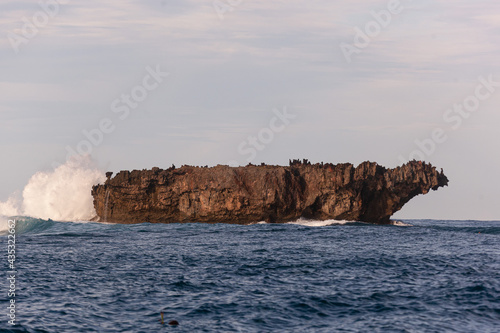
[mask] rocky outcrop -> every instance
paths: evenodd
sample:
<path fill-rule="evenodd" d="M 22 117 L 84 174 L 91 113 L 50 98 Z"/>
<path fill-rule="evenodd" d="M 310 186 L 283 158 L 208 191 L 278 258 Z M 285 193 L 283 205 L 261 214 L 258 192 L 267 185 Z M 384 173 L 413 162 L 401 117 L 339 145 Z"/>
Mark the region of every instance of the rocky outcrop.
<path fill-rule="evenodd" d="M 448 178 L 428 163 L 414 161 L 393 169 L 387 169 L 375 163 L 365 162 L 355 167 L 351 164 L 310 164 L 307 160 L 301 161 L 293 160 L 288 167 L 267 165 L 239 167 L 219 166 L 209 168 L 188 166 L 164 170 L 157 168 L 140 171 L 122 171 L 114 177 L 109 173 L 104 184 L 92 187 L 94 206 L 100 221 L 125 223 L 156 222 L 164 223 L 183 222 L 231 223 L 246 224 L 259 221 L 280 222 L 295 220 L 301 217 L 321 220 L 330 219 L 361 221 L 383 224 L 390 223 L 390 217 L 412 198 L 448 184 Z"/>

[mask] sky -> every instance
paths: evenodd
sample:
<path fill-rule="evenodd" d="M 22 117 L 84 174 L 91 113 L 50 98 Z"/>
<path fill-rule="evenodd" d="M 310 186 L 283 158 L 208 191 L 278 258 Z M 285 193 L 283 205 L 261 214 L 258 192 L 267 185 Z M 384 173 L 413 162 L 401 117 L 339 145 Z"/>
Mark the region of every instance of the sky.
<path fill-rule="evenodd" d="M 262 163 L 287 165 L 289 159 L 306 158 L 313 162 L 349 163 L 358 164 L 369 159 L 391 169 L 411 159 L 422 159 L 444 170 L 450 181 L 449 186 L 411 200 L 394 218 L 464 219 L 499 220 L 500 179 L 497 175 L 500 164 L 500 62 L 500 2 L 492 0 L 423 1 L 241 0 L 117 0 L 5 1 L 0 2 L 0 55 L 0 171 L 0 201 L 6 201 L 12 193 L 22 190 L 32 175 L 64 163 L 69 152 L 88 152 L 103 171 L 114 171 L 175 166 Z"/>

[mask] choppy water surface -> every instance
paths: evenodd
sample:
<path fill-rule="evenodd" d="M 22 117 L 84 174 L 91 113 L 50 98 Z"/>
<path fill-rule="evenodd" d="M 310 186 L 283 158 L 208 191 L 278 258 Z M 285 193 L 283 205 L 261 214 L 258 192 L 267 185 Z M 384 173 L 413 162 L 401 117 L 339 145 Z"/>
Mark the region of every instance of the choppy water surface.
<path fill-rule="evenodd" d="M 414 220 L 405 222 L 414 226 L 377 226 L 359 223 L 328 224 L 313 221 L 296 224 L 257 224 L 248 226 L 216 224 L 157 224 L 117 225 L 90 223 L 57 222 L 19 218 L 17 228 L 17 288 L 16 297 L 18 326 L 9 326 L 5 314 L 0 323 L 0 331 L 27 332 L 372 332 L 500 332 L 500 222 Z M 181 325 L 172 327 L 158 323 L 162 310 L 166 321 L 176 319 Z M 6 292 L 1 292 L 2 305 L 9 301 Z M 6 254 L 1 264 L 4 271 L 8 271 Z M 4 277 L 1 289 L 8 289 Z M 0 240 L 7 244 L 6 236 L 1 236 Z"/>

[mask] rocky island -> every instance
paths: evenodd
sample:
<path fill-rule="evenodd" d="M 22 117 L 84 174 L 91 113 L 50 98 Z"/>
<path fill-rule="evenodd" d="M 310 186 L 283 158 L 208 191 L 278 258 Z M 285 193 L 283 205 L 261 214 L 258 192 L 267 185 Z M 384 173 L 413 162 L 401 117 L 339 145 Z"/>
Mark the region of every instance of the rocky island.
<path fill-rule="evenodd" d="M 112 173 L 108 171 L 106 183 L 93 186 L 92 191 L 97 218 L 100 222 L 135 223 L 145 222 L 160 223 L 191 222 L 247 224 L 260 221 L 275 222 L 285 222 L 303 218 L 322 220 L 330 219 L 360 221 L 381 224 L 390 224 L 390 217 L 412 198 L 447 185 L 448 181 L 442 170 L 438 172 L 432 165 L 417 160 L 389 170 L 373 162 L 364 162 L 356 167 L 348 163 L 335 165 L 327 163 L 312 164 L 306 160 L 292 160 L 289 166 L 255 165 L 250 164 L 244 167 L 232 167 L 220 165 L 213 167 L 183 166 L 179 168 L 172 167 L 165 170 L 156 167 L 149 170 L 122 171 L 112 178 Z"/>

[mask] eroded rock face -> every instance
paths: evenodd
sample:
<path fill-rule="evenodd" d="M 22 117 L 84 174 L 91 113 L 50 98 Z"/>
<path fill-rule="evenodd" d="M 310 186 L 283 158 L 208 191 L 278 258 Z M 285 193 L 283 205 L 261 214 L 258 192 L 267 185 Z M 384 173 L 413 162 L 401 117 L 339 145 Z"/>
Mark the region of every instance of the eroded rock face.
<path fill-rule="evenodd" d="M 448 184 L 448 178 L 428 163 L 414 161 L 393 169 L 388 169 L 371 162 L 365 162 L 356 167 L 351 164 L 311 164 L 306 161 L 292 161 L 288 167 L 267 165 L 239 167 L 219 166 L 209 168 L 203 167 L 184 166 L 180 168 L 122 171 L 112 178 L 110 173 L 105 184 L 93 187 L 94 206 L 100 221 L 126 223 L 153 222 L 167 223 L 180 222 L 194 222 L 246 224 L 260 221 L 277 222 L 287 222 L 302 217 L 322 220 L 331 219 L 361 221 L 383 224 L 390 222 L 390 217 L 412 198 Z"/>

